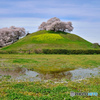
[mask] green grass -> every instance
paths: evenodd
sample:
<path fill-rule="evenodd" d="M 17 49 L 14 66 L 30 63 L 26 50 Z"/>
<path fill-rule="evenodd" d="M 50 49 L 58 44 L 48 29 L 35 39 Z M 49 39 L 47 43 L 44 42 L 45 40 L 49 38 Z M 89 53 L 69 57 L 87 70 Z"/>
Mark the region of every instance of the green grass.
<path fill-rule="evenodd" d="M 1 50 L 28 50 L 43 49 L 94 49 L 93 46 L 93 44 L 78 36 L 77 35 L 63 32 L 58 32 L 48 31 L 42 30 L 44 31 L 38 31 L 27 36 L 19 40 L 13 44 L 2 48 Z M 99 47 L 95 48 L 98 49 L 99 49 Z"/>
<path fill-rule="evenodd" d="M 12 82 L 8 82 L 4 80 L 0 82 L 0 100 L 99 100 L 100 98 L 100 89 L 99 91 L 100 85 L 100 78 L 98 77 L 92 77 L 94 78 L 89 78 L 85 80 L 79 81 L 73 82 L 75 81 L 69 81 L 68 84 L 64 83 L 56 83 L 52 81 L 44 82 L 27 82 L 29 81 L 23 82 L 16 82 L 18 81 Z M 70 94 L 71 91 L 76 92 L 97 92 L 98 94 L 98 96 L 77 96 L 71 97 Z"/>
<path fill-rule="evenodd" d="M 38 63 L 40 62 L 33 60 L 35 59 L 14 59 L 12 63 L 22 63 L 20 64 L 24 63 L 22 64 L 27 63 Z"/>
<path fill-rule="evenodd" d="M 55 81 L 50 80 L 47 82 L 41 81 L 43 82 L 28 82 L 30 81 L 23 82 L 13 81 L 9 81 L 9 78 L 12 76 L 6 75 L 0 79 L 0 100 L 99 100 L 100 98 L 100 80 L 99 76 L 94 77 L 83 80 L 75 81 L 67 80 L 67 79 L 65 80 L 69 82 L 67 83 L 55 83 Z M 11 69 L 11 70 L 19 66 L 20 67 L 24 67 L 28 69 L 45 72 L 58 72 L 71 69 L 78 68 L 95 68 L 99 66 L 100 66 L 100 55 L 56 55 L 52 54 L 54 55 L 32 54 L 31 55 L 25 54 L 0 54 L 0 69 L 4 69 L 8 70 Z M 71 91 L 76 92 L 97 92 L 98 94 L 98 96 L 77 96 L 71 97 L 70 94 Z"/>
<path fill-rule="evenodd" d="M 32 55 L 24 54 L 0 54 L 0 68 L 13 68 L 14 66 L 17 67 L 19 66 L 24 67 L 28 69 L 34 70 L 46 73 L 46 72 L 50 73 L 48 72 L 58 72 L 65 71 L 77 68 L 94 68 L 100 66 L 100 55 L 53 55 L 55 54 L 50 55 L 36 54 L 30 54 Z"/>

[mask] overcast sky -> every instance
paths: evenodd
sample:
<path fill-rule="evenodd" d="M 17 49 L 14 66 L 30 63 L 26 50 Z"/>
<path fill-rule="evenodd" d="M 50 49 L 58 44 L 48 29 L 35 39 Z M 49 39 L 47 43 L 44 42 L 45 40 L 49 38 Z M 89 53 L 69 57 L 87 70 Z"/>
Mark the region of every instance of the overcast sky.
<path fill-rule="evenodd" d="M 51 18 L 54 17 L 60 18 L 60 20 L 65 21 L 71 21 L 73 25 L 74 29 L 72 32 L 72 33 L 76 34 L 93 43 L 96 42 L 100 44 L 100 0 L 0 0 L 0 28 L 14 26 L 19 27 L 23 27 L 29 32 L 34 32 L 38 30 L 38 26 L 44 21 L 46 21 Z"/>

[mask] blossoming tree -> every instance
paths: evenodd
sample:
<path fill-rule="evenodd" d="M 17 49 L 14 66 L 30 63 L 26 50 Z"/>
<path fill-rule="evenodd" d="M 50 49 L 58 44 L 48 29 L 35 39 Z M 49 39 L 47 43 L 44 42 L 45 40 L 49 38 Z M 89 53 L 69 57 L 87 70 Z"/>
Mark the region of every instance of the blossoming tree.
<path fill-rule="evenodd" d="M 51 30 L 56 32 L 57 31 L 64 31 L 62 32 L 66 31 L 70 31 L 69 32 L 73 30 L 72 23 L 73 22 L 64 22 L 60 21 L 60 19 L 55 17 L 50 19 L 46 22 L 42 22 L 42 23 L 39 27 L 38 29 L 41 30 Z"/>

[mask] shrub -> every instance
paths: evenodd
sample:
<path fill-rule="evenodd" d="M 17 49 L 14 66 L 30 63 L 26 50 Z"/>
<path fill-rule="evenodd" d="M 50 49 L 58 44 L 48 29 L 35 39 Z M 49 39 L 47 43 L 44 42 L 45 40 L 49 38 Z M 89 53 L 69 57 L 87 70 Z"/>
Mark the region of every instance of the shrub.
<path fill-rule="evenodd" d="M 100 45 L 97 43 L 93 43 L 93 48 L 95 48 L 100 47 Z"/>
<path fill-rule="evenodd" d="M 8 51 L 4 51 L 0 50 L 0 54 L 16 54 L 23 53 L 21 54 L 25 53 L 30 54 L 34 53 L 39 54 L 43 53 L 46 54 L 100 54 L 100 50 L 74 50 L 60 49 L 37 49 L 33 50 L 18 50 L 20 51 L 16 50 L 17 51 L 13 50 L 9 51 L 11 50 Z"/>
<path fill-rule="evenodd" d="M 100 50 L 73 50 L 59 49 L 43 49 L 43 53 L 46 54 L 100 54 Z"/>
<path fill-rule="evenodd" d="M 34 53 L 39 54 L 43 53 L 42 49 L 36 49 L 35 48 Z"/>

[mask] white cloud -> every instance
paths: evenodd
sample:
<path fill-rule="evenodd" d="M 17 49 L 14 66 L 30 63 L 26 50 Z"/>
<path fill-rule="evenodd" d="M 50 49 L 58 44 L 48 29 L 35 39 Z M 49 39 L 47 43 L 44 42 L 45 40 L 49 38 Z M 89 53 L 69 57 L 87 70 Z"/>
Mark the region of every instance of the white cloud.
<path fill-rule="evenodd" d="M 4 7 L 4 9 L 0 7 L 0 14 L 7 14 L 5 15 L 9 14 L 10 15 L 15 14 L 19 14 L 20 17 L 20 14 L 25 14 L 25 15 L 29 14 L 33 14 L 35 16 L 34 14 L 44 14 L 45 16 L 47 15 L 58 16 L 65 17 L 69 16 L 78 17 L 84 18 L 90 20 L 88 19 L 93 19 L 100 18 L 100 13 L 99 15 L 100 10 L 100 7 L 96 7 L 96 4 L 95 6 L 93 5 L 87 4 L 83 5 L 70 3 L 69 2 L 64 4 L 65 3 L 60 3 L 56 1 L 50 0 L 52 1 L 47 1 L 43 2 L 40 0 L 41 1 L 30 0 L 26 1 L 20 1 L 4 2 L 3 4 L 10 5 L 6 10 Z"/>

